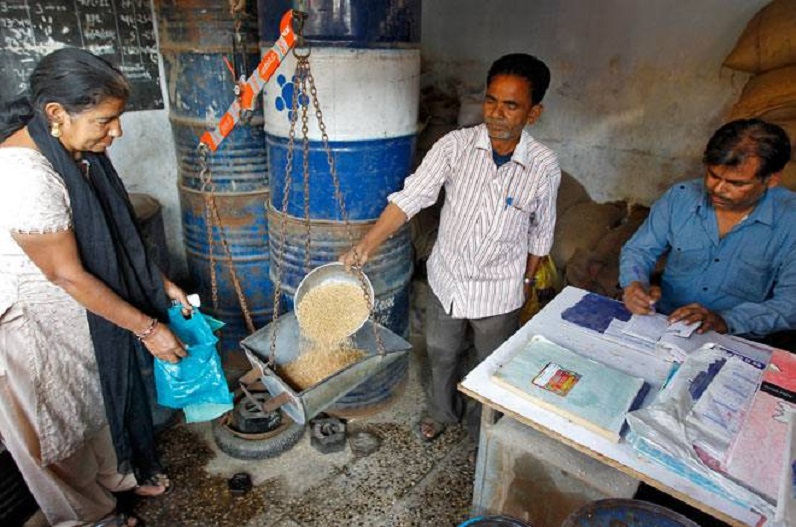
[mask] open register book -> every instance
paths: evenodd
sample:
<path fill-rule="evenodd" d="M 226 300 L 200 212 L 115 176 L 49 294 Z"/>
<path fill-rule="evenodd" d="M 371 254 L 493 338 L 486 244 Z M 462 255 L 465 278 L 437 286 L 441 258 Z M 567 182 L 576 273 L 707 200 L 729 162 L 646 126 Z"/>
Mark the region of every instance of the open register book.
<path fill-rule="evenodd" d="M 524 348 L 496 370 L 492 377 L 494 382 L 542 407 L 554 412 L 615 442 L 619 441 L 626 413 L 642 402 L 648 388 L 643 379 L 632 376 L 562 347 L 540 336 L 534 336 Z"/>

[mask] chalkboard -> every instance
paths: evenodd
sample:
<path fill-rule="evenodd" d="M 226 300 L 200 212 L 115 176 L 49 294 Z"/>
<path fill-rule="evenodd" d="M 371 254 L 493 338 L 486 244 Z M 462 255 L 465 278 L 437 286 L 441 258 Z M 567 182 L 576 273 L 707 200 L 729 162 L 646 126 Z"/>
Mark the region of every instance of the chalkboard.
<path fill-rule="evenodd" d="M 16 98 L 27 86 L 29 75 L 39 58 L 63 46 L 80 47 L 108 60 L 122 70 L 132 84 L 132 93 L 127 110 L 162 109 L 164 104 L 159 78 L 157 47 L 150 0 L 0 0 L 0 67 L 2 71 L 0 78 L 0 98 L 6 100 Z"/>

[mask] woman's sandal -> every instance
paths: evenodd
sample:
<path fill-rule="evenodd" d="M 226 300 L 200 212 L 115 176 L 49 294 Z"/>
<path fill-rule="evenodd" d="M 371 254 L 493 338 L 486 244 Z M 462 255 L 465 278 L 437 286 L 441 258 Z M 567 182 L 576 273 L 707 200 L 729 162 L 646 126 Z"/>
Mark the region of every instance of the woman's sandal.
<path fill-rule="evenodd" d="M 145 527 L 145 522 L 140 518 L 134 515 L 125 513 L 119 513 L 104 519 L 92 525 L 92 527 Z"/>
<path fill-rule="evenodd" d="M 158 473 L 143 480 L 133 489 L 133 493 L 140 497 L 151 498 L 169 495 L 173 490 L 174 486 L 167 475 L 164 473 Z"/>
<path fill-rule="evenodd" d="M 417 426 L 417 433 L 421 440 L 425 442 L 432 442 L 444 432 L 446 428 L 446 424 L 439 422 L 428 416 L 424 416 L 419 422 Z"/>

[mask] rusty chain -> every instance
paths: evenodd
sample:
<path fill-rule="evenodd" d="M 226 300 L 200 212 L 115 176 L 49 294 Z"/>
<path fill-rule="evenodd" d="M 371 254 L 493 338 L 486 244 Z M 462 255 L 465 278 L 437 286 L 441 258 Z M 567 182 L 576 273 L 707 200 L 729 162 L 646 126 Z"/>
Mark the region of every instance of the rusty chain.
<path fill-rule="evenodd" d="M 280 229 L 277 243 L 271 245 L 281 252 L 281 257 L 272 258 L 275 280 L 273 309 L 270 338 L 269 361 L 269 367 L 275 371 L 276 367 L 275 357 L 276 352 L 277 325 L 280 314 L 282 286 L 282 262 L 286 255 L 286 225 L 289 196 L 292 184 L 292 175 L 294 159 L 296 123 L 298 115 L 297 111 L 299 92 L 295 87 L 295 82 L 291 100 L 290 123 L 286 156 L 285 186 L 284 186 L 281 206 Z M 303 40 L 300 32 L 297 37 Z"/>
<path fill-rule="evenodd" d="M 283 259 L 285 254 L 286 223 L 294 160 L 296 127 L 298 119 L 300 101 L 302 94 L 306 97 L 308 92 L 320 132 L 334 189 L 334 195 L 338 205 L 351 248 L 355 246 L 354 236 L 345 206 L 345 200 L 342 192 L 333 154 L 332 154 L 314 79 L 309 62 L 311 48 L 305 46 L 303 35 L 300 31 L 297 35 L 297 43 L 293 50 L 293 54 L 296 58 L 296 65 L 293 78 L 294 87 L 292 95 L 286 162 L 285 184 L 281 208 L 281 216 L 278 246 Z M 311 263 L 310 252 L 311 247 L 310 188 L 309 158 L 310 154 L 308 116 L 309 101 L 301 107 L 301 124 L 303 161 L 302 165 L 303 187 L 303 208 L 306 230 L 304 252 L 304 262 L 305 272 L 309 272 Z M 273 258 L 276 278 L 269 359 L 271 368 L 275 368 L 277 325 L 281 303 L 281 289 L 282 267 L 281 258 Z M 385 352 L 382 336 L 375 322 L 375 299 L 371 297 L 364 273 L 361 267 L 355 265 L 354 269 L 360 282 L 364 298 L 369 309 L 377 350 L 383 356 Z"/>
<path fill-rule="evenodd" d="M 309 118 L 308 111 L 308 105 L 302 103 L 302 140 L 303 162 L 303 196 L 305 229 L 304 266 L 305 273 L 311 272 L 311 260 L 310 256 L 311 244 L 310 192 L 309 152 L 308 125 Z M 309 73 L 309 64 L 308 57 L 304 57 L 298 61 L 296 74 L 300 76 L 300 89 L 296 90 L 301 94 L 306 94 L 307 80 Z"/>
<path fill-rule="evenodd" d="M 201 190 L 204 200 L 204 208 L 211 276 L 211 289 L 213 308 L 218 311 L 218 287 L 216 269 L 216 259 L 213 248 L 214 244 L 212 233 L 214 224 L 218 229 L 219 238 L 230 275 L 242 312 L 249 333 L 254 333 L 255 329 L 247 302 L 235 268 L 231 252 L 218 211 L 215 196 L 215 185 L 212 179 L 212 174 L 207 159 L 208 148 L 204 144 L 200 144 L 199 149 Z"/>
<path fill-rule="evenodd" d="M 329 144 L 329 140 L 318 97 L 316 85 L 307 60 L 307 77 L 310 87 L 310 94 L 322 140 L 323 147 L 326 154 L 334 189 L 334 193 L 346 231 L 352 251 L 355 246 L 354 236 L 345 205 L 345 200 L 342 192 L 334 158 Z M 353 266 L 360 283 L 366 303 L 369 307 L 370 315 L 373 325 L 374 336 L 379 354 L 384 355 L 385 351 L 381 334 L 375 323 L 375 298 L 371 298 L 362 266 Z M 309 139 L 305 137 L 305 143 Z"/>

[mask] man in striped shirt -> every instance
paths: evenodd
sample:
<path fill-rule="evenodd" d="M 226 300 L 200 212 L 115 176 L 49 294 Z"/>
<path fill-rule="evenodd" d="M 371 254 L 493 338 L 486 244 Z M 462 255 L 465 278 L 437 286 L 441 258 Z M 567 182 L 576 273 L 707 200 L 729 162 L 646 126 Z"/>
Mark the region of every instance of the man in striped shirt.
<path fill-rule="evenodd" d="M 426 441 L 436 438 L 448 424 L 458 422 L 464 414 L 465 402 L 456 389 L 467 344 L 467 330 L 471 327 L 478 362 L 483 360 L 517 330 L 519 311 L 532 288 L 534 276 L 540 260 L 551 248 L 556 215 L 555 208 L 560 172 L 556 154 L 533 138 L 524 128 L 539 119 L 543 109 L 541 101 L 549 85 L 550 73 L 546 65 L 535 57 L 524 54 L 510 54 L 498 59 L 489 69 L 483 111 L 485 124 L 451 132 L 439 140 L 428 153 L 415 173 L 405 180 L 404 189 L 389 196 L 387 206 L 376 223 L 353 249 L 340 258 L 347 265 L 363 265 L 382 243 L 419 211 L 434 204 L 442 187 L 446 189 L 437 240 L 427 264 L 430 289 L 426 320 L 426 343 L 433 377 L 427 413 L 419 422 L 419 434 Z M 468 414 L 468 426 L 471 438 L 476 441 L 480 422 L 480 404 Z"/>

